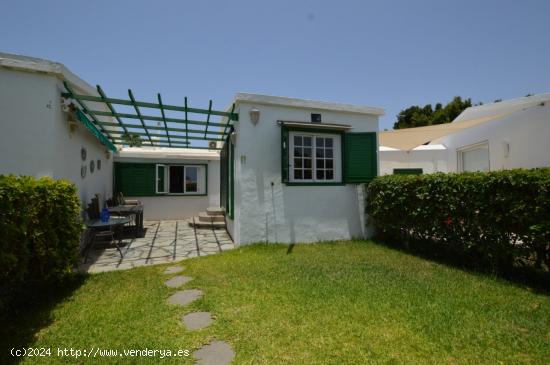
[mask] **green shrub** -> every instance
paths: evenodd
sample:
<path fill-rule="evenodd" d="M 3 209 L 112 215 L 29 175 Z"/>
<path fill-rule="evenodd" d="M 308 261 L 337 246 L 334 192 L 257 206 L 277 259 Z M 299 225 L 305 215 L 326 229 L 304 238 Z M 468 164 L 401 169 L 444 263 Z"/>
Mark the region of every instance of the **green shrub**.
<path fill-rule="evenodd" d="M 39 285 L 59 283 L 77 264 L 81 229 L 80 214 L 80 203 L 75 186 L 67 181 L 44 178 L 37 179 L 26 176 L 0 176 L 0 249 L 0 309 L 18 295 Z"/>
<path fill-rule="evenodd" d="M 462 173 L 419 175 L 388 175 L 376 179 L 367 186 L 367 211 L 379 237 L 384 240 L 407 245 L 413 243 L 433 250 L 452 254 L 474 265 L 494 271 L 525 265 L 547 270 L 550 266 L 550 169 L 536 169 L 528 170 L 518 169 L 486 173 Z"/>

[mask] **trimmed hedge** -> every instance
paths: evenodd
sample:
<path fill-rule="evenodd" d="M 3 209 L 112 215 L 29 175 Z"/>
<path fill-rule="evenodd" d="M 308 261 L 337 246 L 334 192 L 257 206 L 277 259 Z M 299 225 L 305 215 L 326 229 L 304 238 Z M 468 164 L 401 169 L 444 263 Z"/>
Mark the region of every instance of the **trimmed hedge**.
<path fill-rule="evenodd" d="M 39 285 L 58 283 L 71 273 L 78 260 L 80 236 L 82 225 L 80 219 L 80 203 L 75 185 L 66 181 L 43 178 L 37 179 L 26 176 L 17 177 L 12 175 L 0 176 L 0 264 L 0 309 L 17 296 Z"/>
<path fill-rule="evenodd" d="M 390 175 L 377 178 L 368 185 L 366 208 L 379 238 L 387 242 L 393 242 L 407 246 L 411 244 L 429 250 L 455 255 L 466 263 L 495 272 L 519 266 L 529 266 L 547 271 L 550 266 L 550 169 L 536 169 L 528 170 L 518 169 L 484 173 L 460 173 L 420 175 Z"/>

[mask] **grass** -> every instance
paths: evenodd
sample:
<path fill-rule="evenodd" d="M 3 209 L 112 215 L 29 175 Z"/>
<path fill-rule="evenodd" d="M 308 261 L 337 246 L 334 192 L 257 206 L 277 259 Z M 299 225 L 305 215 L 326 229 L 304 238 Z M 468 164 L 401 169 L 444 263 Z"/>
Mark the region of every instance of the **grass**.
<path fill-rule="evenodd" d="M 168 277 L 162 273 L 166 266 L 155 266 L 87 276 L 80 286 L 53 308 L 37 310 L 0 330 L 3 339 L 8 333 L 13 346 L 30 328 L 34 336 L 26 346 L 89 348 L 93 346 L 114 349 L 195 349 L 213 339 L 227 340 L 236 351 L 235 364 L 474 364 L 541 364 L 550 360 L 550 297 L 502 280 L 449 267 L 369 242 L 345 242 L 290 246 L 280 245 L 255 245 L 217 255 L 184 261 L 185 274 L 195 278 L 185 288 L 200 288 L 206 295 L 186 308 L 167 306 L 164 299 L 176 290 L 166 288 L 163 283 Z M 136 363 L 194 363 L 191 355 L 187 358 L 146 359 L 106 358 L 92 360 L 68 358 L 25 358 L 22 363 Z M 213 325 L 203 330 L 189 332 L 179 323 L 181 315 L 194 310 L 208 310 L 216 317 Z"/>

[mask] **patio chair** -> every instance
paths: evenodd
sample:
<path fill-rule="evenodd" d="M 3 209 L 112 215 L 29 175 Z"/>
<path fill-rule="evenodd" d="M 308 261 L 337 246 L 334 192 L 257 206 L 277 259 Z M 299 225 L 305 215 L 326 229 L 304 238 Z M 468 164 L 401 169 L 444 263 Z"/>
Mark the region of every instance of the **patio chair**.
<path fill-rule="evenodd" d="M 120 192 L 118 194 L 118 204 L 121 205 L 139 205 L 142 203 L 138 200 L 131 200 L 125 199 L 123 194 L 124 193 Z"/>

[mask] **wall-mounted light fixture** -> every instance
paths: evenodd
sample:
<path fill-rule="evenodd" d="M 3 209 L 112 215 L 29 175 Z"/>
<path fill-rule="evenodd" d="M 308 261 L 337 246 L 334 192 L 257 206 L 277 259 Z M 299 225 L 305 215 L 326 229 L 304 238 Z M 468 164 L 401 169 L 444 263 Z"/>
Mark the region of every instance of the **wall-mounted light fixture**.
<path fill-rule="evenodd" d="M 257 125 L 259 121 L 260 117 L 260 110 L 255 107 L 254 107 L 249 111 L 250 119 L 253 125 Z"/>
<path fill-rule="evenodd" d="M 237 134 L 234 132 L 232 132 L 230 136 L 230 139 L 232 144 L 236 144 L 236 142 Z"/>

